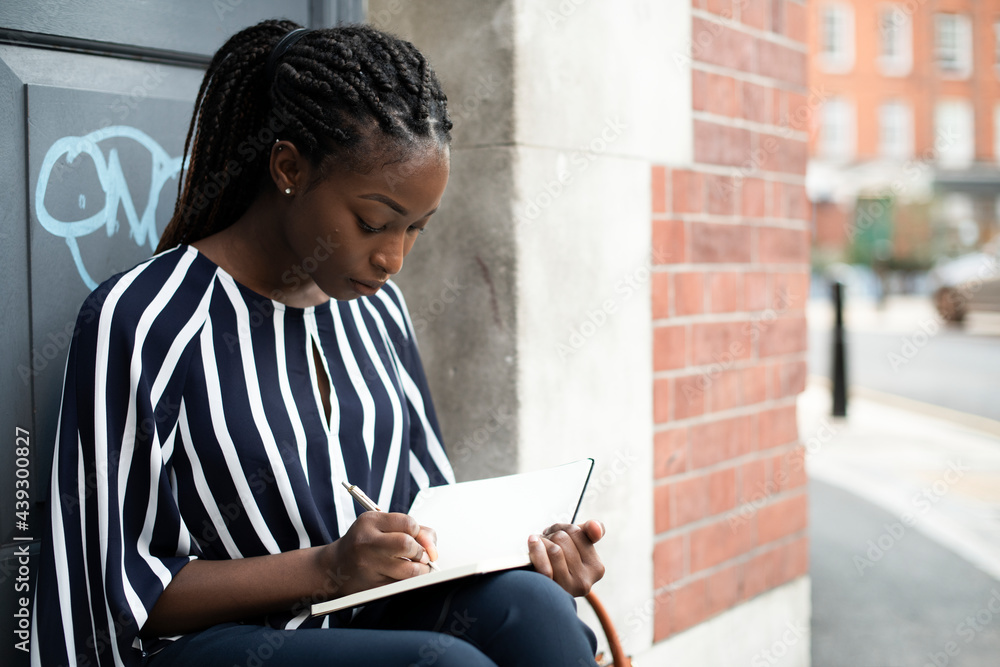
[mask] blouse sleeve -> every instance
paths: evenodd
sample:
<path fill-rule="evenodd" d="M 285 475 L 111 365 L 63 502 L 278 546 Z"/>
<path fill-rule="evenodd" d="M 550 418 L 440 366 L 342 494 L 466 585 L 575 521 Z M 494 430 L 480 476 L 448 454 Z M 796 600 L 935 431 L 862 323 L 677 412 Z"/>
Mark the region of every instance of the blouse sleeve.
<path fill-rule="evenodd" d="M 162 591 L 183 566 L 200 553 L 180 514 L 170 482 L 169 462 L 175 437 L 183 379 L 185 320 L 176 316 L 183 307 L 170 298 L 163 281 L 149 271 L 135 276 L 132 271 L 101 284 L 82 306 L 67 361 L 51 479 L 50 528 L 42 547 L 32 638 L 32 665 L 140 665 L 143 647 L 137 636 Z"/>
<path fill-rule="evenodd" d="M 400 366 L 400 375 L 409 413 L 409 440 L 411 455 L 411 470 L 419 488 L 456 482 L 454 474 L 446 453 L 428 384 L 417 346 L 416 335 L 403 295 L 394 283 L 388 282 L 382 300 L 388 311 L 388 320 L 395 325 L 389 327 L 390 335 Z"/>

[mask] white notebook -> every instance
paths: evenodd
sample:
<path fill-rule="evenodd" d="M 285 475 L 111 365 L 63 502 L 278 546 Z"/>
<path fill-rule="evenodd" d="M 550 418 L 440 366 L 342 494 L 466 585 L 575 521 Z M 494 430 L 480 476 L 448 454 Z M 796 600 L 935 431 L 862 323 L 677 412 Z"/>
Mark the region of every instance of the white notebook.
<path fill-rule="evenodd" d="M 439 557 L 436 563 L 440 570 L 312 605 L 312 616 L 321 615 L 364 604 L 377 599 L 458 578 L 530 565 L 526 539 L 555 523 L 570 523 L 574 521 L 594 464 L 593 459 L 585 459 L 556 467 L 532 472 L 429 488 L 418 492 L 408 513 L 420 523 L 436 531 Z"/>

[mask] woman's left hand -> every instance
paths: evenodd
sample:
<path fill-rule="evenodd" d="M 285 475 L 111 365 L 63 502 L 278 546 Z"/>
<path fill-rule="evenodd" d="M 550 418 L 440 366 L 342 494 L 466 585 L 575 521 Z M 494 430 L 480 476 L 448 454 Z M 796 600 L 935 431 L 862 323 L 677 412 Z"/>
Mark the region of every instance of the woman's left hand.
<path fill-rule="evenodd" d="M 596 550 L 594 544 L 602 538 L 605 532 L 603 524 L 592 519 L 582 524 L 555 524 L 546 529 L 541 536 L 531 535 L 528 540 L 530 560 L 538 572 L 552 579 L 573 596 L 584 596 L 589 592 L 592 586 L 604 576 L 605 568 Z"/>

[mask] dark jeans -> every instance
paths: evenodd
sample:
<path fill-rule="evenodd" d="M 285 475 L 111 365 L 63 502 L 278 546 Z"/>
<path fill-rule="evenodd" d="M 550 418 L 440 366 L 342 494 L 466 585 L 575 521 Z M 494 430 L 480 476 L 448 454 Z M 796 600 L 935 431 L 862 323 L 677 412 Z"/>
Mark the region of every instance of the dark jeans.
<path fill-rule="evenodd" d="M 441 584 L 373 603 L 363 608 L 346 628 L 277 630 L 261 626 L 227 623 L 185 636 L 148 659 L 148 667 L 310 667 L 314 666 L 461 667 L 531 665 L 593 667 L 596 642 L 593 632 L 577 618 L 575 600 L 550 579 L 531 571 L 515 570 Z"/>

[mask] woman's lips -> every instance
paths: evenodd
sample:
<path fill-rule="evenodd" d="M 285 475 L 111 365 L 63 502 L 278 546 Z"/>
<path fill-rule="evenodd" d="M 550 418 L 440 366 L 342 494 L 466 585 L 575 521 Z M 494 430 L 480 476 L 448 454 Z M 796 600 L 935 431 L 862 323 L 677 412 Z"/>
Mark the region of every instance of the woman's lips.
<path fill-rule="evenodd" d="M 349 279 L 355 291 L 364 296 L 372 296 L 376 294 L 385 282 L 371 281 L 362 281 L 355 279 Z"/>

